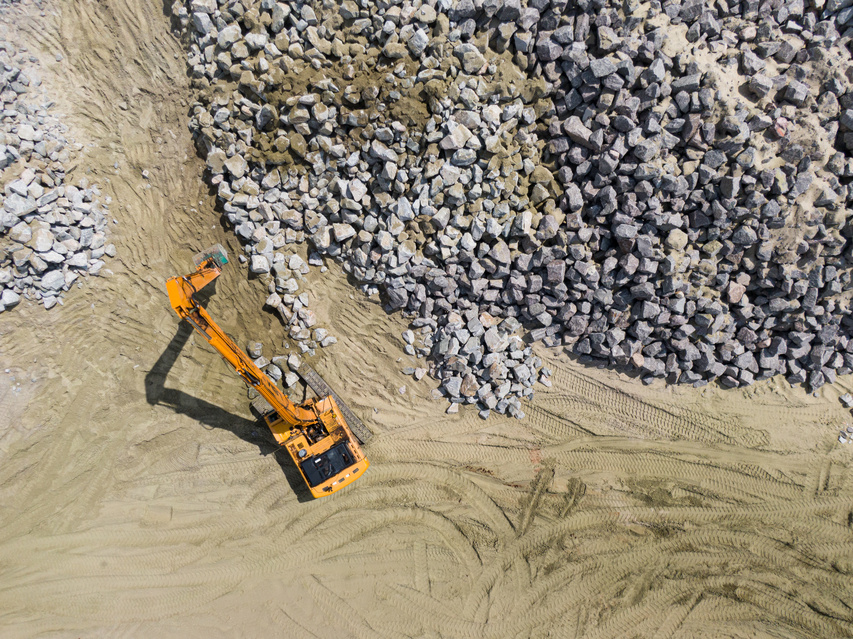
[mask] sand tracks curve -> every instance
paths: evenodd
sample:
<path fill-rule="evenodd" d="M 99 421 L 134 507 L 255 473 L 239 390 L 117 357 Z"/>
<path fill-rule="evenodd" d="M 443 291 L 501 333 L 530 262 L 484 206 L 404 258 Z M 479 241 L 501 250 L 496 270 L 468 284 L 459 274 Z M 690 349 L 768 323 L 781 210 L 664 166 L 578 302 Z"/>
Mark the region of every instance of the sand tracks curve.
<path fill-rule="evenodd" d="M 850 543 L 853 481 L 848 454 L 834 445 L 833 428 L 848 418 L 836 400 L 849 381 L 811 397 L 771 381 L 742 391 L 649 387 L 611 372 L 585 369 L 557 352 L 543 352 L 555 383 L 526 408 L 527 420 L 479 419 L 472 410 L 448 417 L 442 403 L 429 401 L 430 382 L 403 377 L 399 335 L 406 323 L 359 295 L 335 266 L 306 285 L 319 318 L 340 340 L 315 365 L 377 435 L 366 450 L 374 465 L 359 483 L 322 501 L 302 501 L 292 471 L 255 430 L 242 385 L 207 347 L 181 332 L 165 300 L 163 281 L 186 266 L 193 252 L 220 241 L 233 253 L 240 247 L 220 225 L 184 123 L 191 100 L 180 43 L 170 33 L 160 5 L 131 0 L 75 1 L 51 7 L 44 19 L 25 1 L 17 5 L 16 33 L 45 64 L 45 77 L 78 140 L 88 145 L 79 165 L 112 197 L 118 253 L 113 276 L 92 281 L 51 312 L 25 306 L 0 316 L 0 369 L 13 371 L 0 387 L 0 514 L 0 620 L 6 636 L 65 635 L 355 637 L 627 637 L 691 637 L 699 634 L 802 637 L 853 636 Z M 282 349 L 286 331 L 274 317 L 257 312 L 266 293 L 236 265 L 218 280 L 208 308 L 239 341 L 254 338 Z"/>

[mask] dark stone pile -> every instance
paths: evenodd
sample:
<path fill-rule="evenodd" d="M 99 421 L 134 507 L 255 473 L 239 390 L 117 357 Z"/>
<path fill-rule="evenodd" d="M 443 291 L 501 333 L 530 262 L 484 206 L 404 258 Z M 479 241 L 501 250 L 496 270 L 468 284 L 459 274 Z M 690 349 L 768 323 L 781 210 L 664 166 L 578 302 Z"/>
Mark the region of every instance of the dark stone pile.
<path fill-rule="evenodd" d="M 704 2 L 665 3 L 657 28 L 648 29 L 654 9 L 642 19 L 606 9 L 589 18 L 593 4 L 581 2 L 553 31 L 536 33 L 535 58 L 528 56 L 552 84 L 557 114 L 549 123 L 549 148 L 566 191 L 558 204 L 567 216 L 566 244 L 560 243 L 555 259 L 565 271 L 568 292 L 554 316 L 575 353 L 639 368 L 645 379 L 667 376 L 670 381 L 700 384 L 717 378 L 726 386 L 745 385 L 780 373 L 816 388 L 853 368 L 848 350 L 849 307 L 841 294 L 851 285 L 845 246 L 852 230 L 844 206 L 848 189 L 839 180 L 849 176 L 844 155 L 803 136 L 807 118 L 818 119 L 829 144 L 838 128 L 838 110 L 850 104 L 847 49 L 838 49 L 838 26 L 829 9 L 821 16 L 802 3 L 730 3 L 730 13 L 707 9 Z M 715 68 L 701 68 L 690 42 L 721 52 Z M 732 75 L 745 96 L 725 100 L 718 88 L 721 72 Z M 675 56 L 664 52 L 682 24 L 688 28 Z M 798 206 L 818 175 L 823 188 Z"/>
<path fill-rule="evenodd" d="M 678 3 L 519 1 L 283 3 L 194 1 L 172 8 L 188 30 L 189 58 L 198 98 L 190 121 L 227 215 L 245 246 L 249 269 L 269 282 L 268 306 L 277 311 L 305 352 L 330 339 L 299 292 L 301 277 L 325 255 L 339 260 L 368 293 L 381 292 L 391 310 L 400 308 L 413 319 L 404 339 L 407 354 L 432 357 L 432 369 L 450 400 L 521 416 L 520 397 L 529 396 L 541 365 L 519 333 L 550 346 L 564 345 L 589 360 L 638 370 L 646 382 L 658 377 L 698 386 L 714 379 L 732 387 L 780 373 L 814 388 L 853 368 L 849 312 L 848 179 L 853 173 L 853 102 L 848 75 L 849 8 L 840 3 L 766 2 Z M 292 251 L 307 238 L 314 250 L 306 262 Z"/>

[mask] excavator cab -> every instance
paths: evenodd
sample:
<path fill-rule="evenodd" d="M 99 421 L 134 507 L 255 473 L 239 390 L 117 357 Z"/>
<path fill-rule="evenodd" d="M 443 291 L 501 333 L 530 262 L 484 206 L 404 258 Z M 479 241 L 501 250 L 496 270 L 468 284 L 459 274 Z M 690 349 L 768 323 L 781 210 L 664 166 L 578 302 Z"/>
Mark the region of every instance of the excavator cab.
<path fill-rule="evenodd" d="M 212 319 L 205 310 L 194 298 L 194 294 L 218 277 L 222 268 L 228 261 L 225 249 L 218 244 L 194 256 L 196 271 L 187 275 L 171 278 L 166 282 L 170 303 L 180 318 L 188 321 L 223 357 L 251 388 L 255 389 L 268 404 L 268 409 L 261 413 L 278 444 L 287 450 L 314 497 L 321 497 L 337 491 L 353 482 L 365 472 L 369 465 L 347 421 L 368 434 L 361 423 L 339 399 L 316 373 L 307 366 L 303 378 L 321 396 L 296 406 L 254 363 Z"/>
<path fill-rule="evenodd" d="M 355 459 L 346 442 L 339 442 L 325 452 L 300 462 L 300 469 L 308 482 L 309 486 L 318 486 L 341 473 L 355 464 Z"/>

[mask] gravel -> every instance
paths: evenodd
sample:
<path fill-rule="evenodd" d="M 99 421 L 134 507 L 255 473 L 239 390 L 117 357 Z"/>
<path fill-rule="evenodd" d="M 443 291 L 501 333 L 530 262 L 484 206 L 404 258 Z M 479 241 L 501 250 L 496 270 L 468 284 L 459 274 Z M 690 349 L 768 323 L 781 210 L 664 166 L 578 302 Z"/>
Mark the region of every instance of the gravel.
<path fill-rule="evenodd" d="M 14 308 L 24 299 L 40 302 L 47 310 L 62 302 L 63 295 L 76 282 L 79 287 L 89 275 L 109 275 L 103 258 L 116 256 L 115 245 L 107 243 L 110 199 L 84 177 L 72 185 L 66 178 L 66 169 L 82 146 L 66 139 L 67 129 L 51 110 L 51 103 L 40 82 L 37 58 L 16 51 L 12 44 L 0 40 L 0 183 L 5 185 L 0 196 L 0 313 Z"/>
<path fill-rule="evenodd" d="M 320 339 L 303 285 L 305 269 L 335 259 L 367 295 L 379 294 L 389 312 L 400 311 L 411 322 L 400 347 L 429 374 L 438 380 L 452 412 L 461 404 L 475 404 L 484 418 L 494 412 L 520 417 L 535 383 L 551 384 L 529 342 L 567 349 L 591 365 L 606 365 L 637 373 L 643 381 L 741 386 L 779 374 L 813 389 L 853 371 L 853 321 L 845 292 L 851 288 L 848 205 L 853 174 L 853 91 L 843 69 L 850 62 L 845 7 L 811 2 L 770 9 L 755 3 L 631 3 L 627 19 L 621 3 L 581 1 L 374 3 L 345 2 L 225 4 L 194 2 L 172 6 L 189 36 L 189 64 L 197 97 L 189 122 L 228 220 L 243 243 L 249 269 L 269 284 L 266 306 L 283 317 L 303 354 L 330 343 L 328 332 Z M 305 243 L 310 257 L 294 264 Z"/>

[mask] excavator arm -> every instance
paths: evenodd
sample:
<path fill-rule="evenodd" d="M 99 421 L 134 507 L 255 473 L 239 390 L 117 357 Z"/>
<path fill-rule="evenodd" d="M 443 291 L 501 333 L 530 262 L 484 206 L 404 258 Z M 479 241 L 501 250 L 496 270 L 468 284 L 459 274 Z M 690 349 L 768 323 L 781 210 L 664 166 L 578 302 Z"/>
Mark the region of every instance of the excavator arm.
<path fill-rule="evenodd" d="M 268 401 L 275 411 L 291 426 L 307 426 L 317 422 L 319 417 L 314 411 L 294 405 L 278 388 L 227 335 L 195 300 L 193 295 L 221 275 L 221 266 L 225 263 L 224 251 L 220 254 L 212 254 L 202 261 L 195 272 L 187 275 L 172 278 L 167 281 L 167 287 L 170 303 L 178 315 L 189 322 L 226 360 L 245 381 Z"/>
<path fill-rule="evenodd" d="M 186 320 L 219 352 L 238 374 L 268 402 L 273 410 L 265 413 L 263 417 L 277 442 L 286 450 L 308 485 L 312 495 L 317 498 L 328 495 L 352 483 L 365 472 L 369 465 L 330 388 L 327 396 L 308 400 L 301 405 L 294 404 L 254 363 L 212 319 L 201 305 L 195 300 L 194 295 L 220 275 L 222 266 L 228 262 L 224 249 L 217 245 L 195 257 L 196 271 L 187 275 L 172 278 L 167 281 L 167 289 L 170 302 L 179 317 Z M 314 389 L 321 379 L 310 371 Z M 352 414 L 344 405 L 347 414 Z"/>

